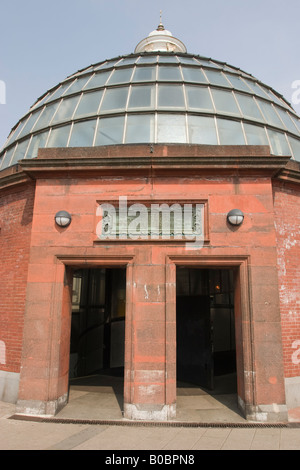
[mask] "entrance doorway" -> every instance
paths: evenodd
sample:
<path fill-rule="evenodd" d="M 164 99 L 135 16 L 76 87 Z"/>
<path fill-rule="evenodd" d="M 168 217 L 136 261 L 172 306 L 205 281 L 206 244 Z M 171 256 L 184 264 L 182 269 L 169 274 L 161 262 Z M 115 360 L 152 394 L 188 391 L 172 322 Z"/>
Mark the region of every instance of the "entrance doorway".
<path fill-rule="evenodd" d="M 234 295 L 234 273 L 232 269 L 213 269 L 177 267 L 176 272 L 176 320 L 177 350 L 177 410 L 180 405 L 180 396 L 206 396 L 206 401 L 202 399 L 207 409 L 209 400 L 213 404 L 212 397 L 230 395 L 237 401 L 236 355 L 235 338 Z M 201 409 L 201 399 L 194 398 L 196 408 Z"/>
<path fill-rule="evenodd" d="M 70 390 L 75 390 L 83 392 L 103 393 L 108 390 L 113 391 L 121 412 L 123 407 L 124 369 L 125 321 L 126 289 L 126 268 L 94 268 L 92 269 L 81 269 L 73 271 L 72 309 L 69 378 Z"/>

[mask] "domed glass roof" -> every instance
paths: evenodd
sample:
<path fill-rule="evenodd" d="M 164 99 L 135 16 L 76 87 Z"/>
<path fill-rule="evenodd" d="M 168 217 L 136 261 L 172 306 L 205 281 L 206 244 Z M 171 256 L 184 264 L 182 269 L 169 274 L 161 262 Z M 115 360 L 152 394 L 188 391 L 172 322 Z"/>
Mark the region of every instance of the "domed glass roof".
<path fill-rule="evenodd" d="M 184 52 L 180 41 L 172 50 L 149 50 L 149 41 L 143 40 L 137 47 L 138 52 L 97 63 L 73 74 L 40 97 L 25 116 L 14 127 L 0 153 L 0 170 L 15 164 L 21 159 L 35 158 L 40 147 L 87 147 L 118 144 L 155 143 L 208 144 L 217 145 L 269 145 L 274 155 L 289 155 L 300 162 L 300 119 L 287 101 L 274 90 L 260 82 L 251 75 L 225 63 Z M 166 37 L 169 41 L 172 34 L 167 31 Z M 156 40 L 158 35 L 152 35 Z"/>

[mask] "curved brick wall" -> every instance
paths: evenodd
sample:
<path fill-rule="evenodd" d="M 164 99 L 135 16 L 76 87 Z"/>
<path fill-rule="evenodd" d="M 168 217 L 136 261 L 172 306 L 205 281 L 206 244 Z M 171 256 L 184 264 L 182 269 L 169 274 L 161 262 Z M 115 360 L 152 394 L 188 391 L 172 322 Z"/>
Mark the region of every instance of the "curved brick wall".
<path fill-rule="evenodd" d="M 0 213 L 1 229 L 0 236 L 1 240 L 0 247 L 0 276 L 1 280 L 0 287 L 0 297 L 1 301 L 0 318 L 0 331 L 1 351 L 0 370 L 19 373 L 22 349 L 22 343 L 28 267 L 34 196 L 34 185 L 27 184 L 17 188 L 12 187 L 2 192 L 0 199 Z"/>
<path fill-rule="evenodd" d="M 300 376 L 300 269 L 299 265 L 300 245 L 300 197 L 299 188 L 279 182 L 274 182 L 273 188 L 274 202 L 274 212 L 277 242 L 280 307 L 282 327 L 283 347 L 285 377 L 293 377 Z"/>

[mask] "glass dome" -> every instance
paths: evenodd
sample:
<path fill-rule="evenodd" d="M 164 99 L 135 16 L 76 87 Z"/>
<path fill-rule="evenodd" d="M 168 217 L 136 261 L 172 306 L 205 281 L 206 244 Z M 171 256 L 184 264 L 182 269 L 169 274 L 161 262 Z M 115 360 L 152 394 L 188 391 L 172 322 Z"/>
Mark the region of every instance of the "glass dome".
<path fill-rule="evenodd" d="M 14 127 L 0 153 L 0 170 L 15 164 L 22 159 L 36 158 L 39 148 L 64 147 L 86 147 L 121 144 L 151 143 L 167 143 L 226 145 L 269 145 L 274 155 L 289 155 L 300 162 L 300 119 L 287 101 L 273 89 L 260 82 L 251 75 L 225 63 L 184 52 L 180 49 L 145 52 L 140 46 L 137 52 L 92 65 L 70 76 L 39 98 L 29 111 Z"/>

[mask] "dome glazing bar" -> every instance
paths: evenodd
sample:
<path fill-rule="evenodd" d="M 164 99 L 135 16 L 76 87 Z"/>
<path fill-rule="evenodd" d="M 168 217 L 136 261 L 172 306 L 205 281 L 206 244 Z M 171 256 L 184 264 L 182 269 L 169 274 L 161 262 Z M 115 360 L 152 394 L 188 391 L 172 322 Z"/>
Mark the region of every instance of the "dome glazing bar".
<path fill-rule="evenodd" d="M 289 154 L 300 161 L 300 121 L 293 109 L 282 97 L 247 73 L 221 62 L 189 54 L 160 52 L 132 54 L 93 65 L 74 74 L 43 95 L 13 129 L 0 154 L 0 170 L 14 164 L 22 158 L 35 158 L 39 147 L 109 145 L 127 143 L 171 143 L 178 142 L 192 144 L 231 144 L 270 145 L 273 153 L 278 155 Z"/>

